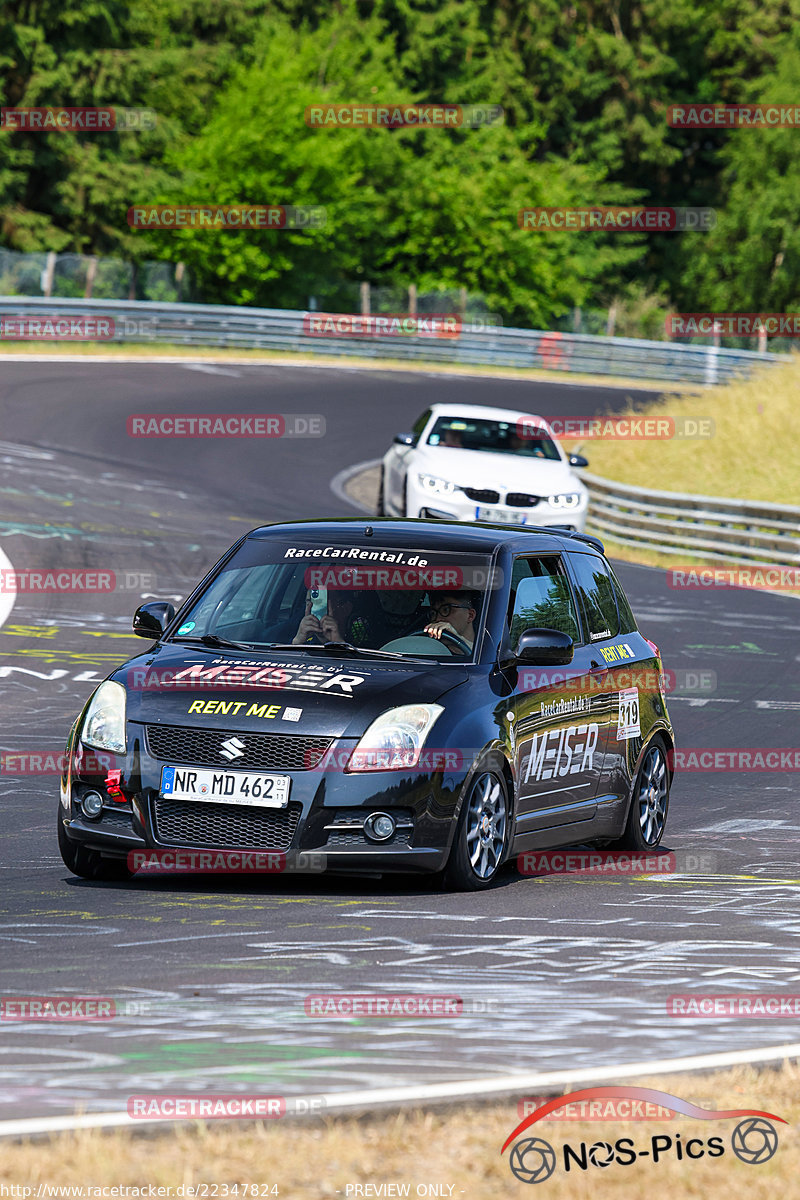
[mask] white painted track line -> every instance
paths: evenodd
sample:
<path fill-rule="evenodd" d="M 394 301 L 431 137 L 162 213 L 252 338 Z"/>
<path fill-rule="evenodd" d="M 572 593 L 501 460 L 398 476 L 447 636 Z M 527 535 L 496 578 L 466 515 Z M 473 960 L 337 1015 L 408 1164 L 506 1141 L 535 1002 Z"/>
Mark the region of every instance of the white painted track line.
<path fill-rule="evenodd" d="M 0 629 L 2 627 L 12 611 L 16 597 L 16 590 L 7 591 L 5 585 L 0 588 Z M 14 569 L 12 564 L 1 548 L 0 551 L 0 572 L 3 578 L 10 578 L 10 575 L 6 575 L 6 572 L 13 572 Z"/>

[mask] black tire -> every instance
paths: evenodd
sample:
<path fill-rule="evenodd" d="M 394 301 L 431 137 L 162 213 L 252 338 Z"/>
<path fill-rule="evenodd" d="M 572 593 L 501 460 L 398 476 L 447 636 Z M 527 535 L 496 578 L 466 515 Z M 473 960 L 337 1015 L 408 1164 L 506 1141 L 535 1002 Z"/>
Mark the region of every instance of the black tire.
<path fill-rule="evenodd" d="M 610 845 L 614 848 L 645 852 L 655 849 L 662 839 L 668 815 L 670 779 L 666 748 L 661 738 L 657 736 L 648 746 L 635 780 L 626 827 L 622 837 Z"/>
<path fill-rule="evenodd" d="M 462 806 L 450 855 L 444 874 L 444 885 L 447 890 L 468 891 L 482 890 L 491 886 L 504 860 L 509 837 L 511 812 L 506 781 L 502 774 L 482 766 L 470 780 Z"/>
<path fill-rule="evenodd" d="M 380 473 L 380 477 L 378 495 L 376 505 L 376 516 L 386 516 L 384 495 L 385 483 L 385 471 L 382 466 Z"/>
<path fill-rule="evenodd" d="M 59 811 L 57 823 L 58 827 L 58 845 L 63 862 L 72 873 L 84 879 L 96 881 L 124 881 L 132 878 L 132 873 L 128 868 L 125 860 L 103 856 L 97 851 L 81 845 L 68 837 Z"/>

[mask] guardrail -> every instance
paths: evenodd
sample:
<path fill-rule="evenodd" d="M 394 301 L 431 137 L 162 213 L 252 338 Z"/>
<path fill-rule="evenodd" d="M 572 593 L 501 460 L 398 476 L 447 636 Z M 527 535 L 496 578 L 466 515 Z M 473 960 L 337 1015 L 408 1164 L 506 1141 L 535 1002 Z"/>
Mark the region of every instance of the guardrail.
<path fill-rule="evenodd" d="M 589 524 L 591 531 L 624 544 L 694 557 L 721 558 L 748 563 L 753 562 L 800 567 L 800 508 L 786 505 L 656 491 L 612 481 L 581 471 L 581 477 L 590 491 Z"/>
<path fill-rule="evenodd" d="M 394 359 L 431 363 L 549 369 L 555 372 L 601 375 L 683 384 L 723 382 L 746 374 L 756 366 L 789 360 L 789 355 L 662 342 L 499 327 L 476 328 L 481 315 L 468 315 L 459 338 L 342 336 L 317 337 L 304 332 L 304 318 L 310 315 L 300 311 L 140 301 L 96 300 L 10 296 L 0 298 L 3 340 L 19 340 L 6 331 L 6 322 L 24 318 L 106 318 L 111 332 L 105 339 L 113 344 L 150 342 L 234 349 L 264 349 L 331 356 Z"/>

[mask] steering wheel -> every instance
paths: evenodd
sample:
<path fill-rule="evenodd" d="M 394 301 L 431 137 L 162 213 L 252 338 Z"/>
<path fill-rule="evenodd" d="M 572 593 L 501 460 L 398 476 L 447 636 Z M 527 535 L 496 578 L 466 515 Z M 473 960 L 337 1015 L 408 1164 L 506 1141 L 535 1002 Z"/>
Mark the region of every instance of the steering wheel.
<path fill-rule="evenodd" d="M 451 654 L 465 655 L 468 656 L 472 654 L 472 646 L 458 635 L 448 630 L 442 630 L 439 638 L 435 638 L 433 634 L 427 633 L 424 627 L 407 636 L 424 636 L 434 638 L 434 640 L 442 641 L 447 647 Z"/>

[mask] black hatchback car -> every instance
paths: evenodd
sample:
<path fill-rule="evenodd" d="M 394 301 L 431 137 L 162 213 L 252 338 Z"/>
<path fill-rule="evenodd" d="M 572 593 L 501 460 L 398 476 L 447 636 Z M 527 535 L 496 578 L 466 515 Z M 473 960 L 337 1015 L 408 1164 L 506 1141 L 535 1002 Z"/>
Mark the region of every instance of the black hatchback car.
<path fill-rule="evenodd" d="M 63 861 L 76 875 L 97 879 L 125 878 L 146 856 L 171 850 L 268 851 L 288 857 L 313 852 L 332 870 L 441 872 L 452 887 L 474 889 L 489 886 L 503 863 L 518 853 L 579 843 L 647 851 L 660 843 L 666 821 L 674 748 L 658 648 L 639 632 L 627 600 L 596 538 L 564 531 L 534 531 L 418 520 L 352 520 L 274 524 L 251 531 L 227 552 L 176 613 L 166 601 L 144 604 L 134 615 L 133 630 L 153 643 L 99 685 L 70 731 L 60 792 L 58 838 Z"/>

